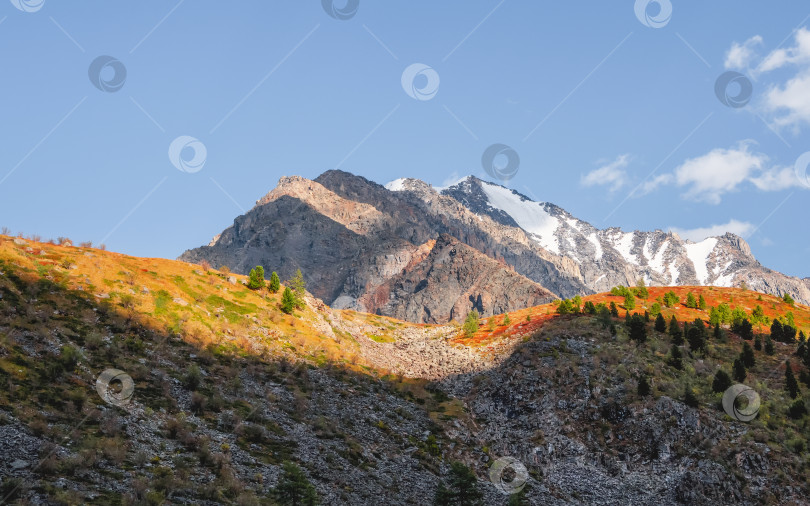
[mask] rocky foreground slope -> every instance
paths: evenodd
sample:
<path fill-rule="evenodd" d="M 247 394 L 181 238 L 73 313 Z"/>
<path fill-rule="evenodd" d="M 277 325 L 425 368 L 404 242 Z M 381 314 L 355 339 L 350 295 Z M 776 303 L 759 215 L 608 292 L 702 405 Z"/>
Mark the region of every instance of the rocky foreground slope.
<path fill-rule="evenodd" d="M 364 178 L 340 171 L 327 171 L 313 181 L 296 176 L 281 178 L 277 187 L 206 246 L 186 251 L 179 259 L 192 262 L 206 260 L 244 274 L 256 264 L 288 276 L 301 267 L 315 294 L 333 307 L 354 308 L 416 322 L 448 322 L 476 307 L 486 316 L 536 303 L 532 291 L 564 298 L 605 291 L 616 285 L 635 285 L 640 278 L 650 285 L 747 286 L 779 297 L 788 292 L 798 301 L 810 303 L 810 281 L 787 276 L 759 265 L 743 238 L 729 234 L 694 243 L 658 230 L 650 232 L 625 232 L 617 228 L 600 230 L 552 204 L 534 202 L 515 191 L 471 177 L 442 190 L 415 179 L 396 180 L 384 187 Z M 436 240 L 445 233 L 470 248 L 476 264 L 487 264 L 485 256 L 500 263 L 502 273 L 485 286 L 458 263 L 435 263 L 439 252 L 429 253 Z M 501 279 L 513 279 L 510 270 L 535 283 L 531 290 L 525 280 L 518 296 Z M 456 279 L 452 284 L 437 282 L 443 279 Z"/>
<path fill-rule="evenodd" d="M 800 504 L 809 496 L 808 416 L 790 418 L 784 379 L 785 359 L 790 359 L 798 377 L 809 370 L 793 355 L 797 345 L 776 343 L 774 356 L 757 350 L 746 383 L 755 387 L 763 400 L 759 417 L 749 424 L 730 419 L 718 406 L 720 395 L 712 392 L 712 378 L 718 367 L 729 371 L 742 346 L 739 337 L 727 332 L 711 338 L 705 352 L 692 352 L 682 344 L 683 369 L 669 365 L 671 338 L 648 327 L 648 340 L 640 345 L 629 341 L 622 319 L 612 319 L 615 335 L 593 315 L 555 317 L 551 304 L 487 318 L 470 337 L 453 325 L 418 325 L 378 316 L 330 308 L 311 296 L 290 316 L 280 311 L 278 294 L 246 289 L 243 277 L 184 263 L 0 238 L 0 396 L 0 504 L 271 504 L 284 461 L 298 464 L 324 504 L 429 504 L 454 460 L 472 468 L 485 504 L 506 504 L 519 498 L 503 494 L 494 484 L 517 486 L 522 504 Z M 739 290 L 691 287 L 713 305 L 727 303 L 745 310 L 761 303 L 768 318 L 791 316 L 799 329 L 810 330 L 810 308 L 788 305 L 774 297 Z M 99 389 L 102 372 L 113 367 L 132 380 L 131 389 Z M 527 470 L 518 478 L 491 476 L 493 463 L 508 456 Z M 690 321 L 707 312 L 675 305 L 663 314 Z M 637 394 L 638 378 L 648 376 L 653 391 L 647 397 Z M 649 299 L 637 302 L 642 311 L 665 290 L 652 288 Z M 621 303 L 623 298 L 602 294 L 585 300 Z M 687 388 L 695 397 L 694 408 L 683 403 Z"/>

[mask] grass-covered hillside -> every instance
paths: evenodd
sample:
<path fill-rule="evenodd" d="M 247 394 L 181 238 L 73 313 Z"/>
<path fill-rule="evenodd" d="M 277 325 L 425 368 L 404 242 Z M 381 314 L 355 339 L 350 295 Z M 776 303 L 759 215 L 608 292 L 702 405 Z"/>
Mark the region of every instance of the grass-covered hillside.
<path fill-rule="evenodd" d="M 450 504 L 440 487 L 467 486 L 486 504 L 564 504 L 575 503 L 700 504 L 801 502 L 807 495 L 810 429 L 803 408 L 808 397 L 810 355 L 799 339 L 810 330 L 809 308 L 747 290 L 694 287 L 627 289 L 527 309 L 466 324 L 442 326 L 416 325 L 366 314 L 332 310 L 308 295 L 298 295 L 297 307 L 284 307 L 285 283 L 274 293 L 267 288 L 249 289 L 249 278 L 177 261 L 138 258 L 100 250 L 0 236 L 0 453 L 0 504 L 291 504 L 290 491 L 326 504 L 431 504 Z M 727 384 L 739 382 L 751 386 L 762 400 L 757 418 L 747 423 L 730 418 L 719 405 Z M 517 459 L 527 471 L 521 493 L 507 496 L 496 488 L 489 473 L 502 456 Z M 109 369 L 120 371 L 118 380 L 105 384 Z M 795 384 L 792 388 L 785 364 L 789 359 Z"/>

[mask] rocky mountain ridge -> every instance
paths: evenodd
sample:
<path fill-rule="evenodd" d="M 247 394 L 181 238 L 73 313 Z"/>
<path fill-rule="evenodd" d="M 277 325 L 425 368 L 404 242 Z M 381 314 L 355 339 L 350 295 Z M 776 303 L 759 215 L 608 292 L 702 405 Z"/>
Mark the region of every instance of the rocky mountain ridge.
<path fill-rule="evenodd" d="M 618 228 L 599 229 L 548 202 L 534 202 L 518 192 L 471 176 L 447 188 L 437 188 L 417 179 L 399 179 L 384 186 L 342 171 L 328 171 L 312 181 L 298 176 L 282 177 L 277 187 L 257 201 L 257 205 L 206 246 L 186 251 L 179 259 L 192 262 L 204 260 L 244 273 L 257 264 L 288 277 L 300 267 L 314 294 L 336 308 L 353 308 L 417 322 L 437 323 L 457 319 L 474 307 L 486 316 L 538 301 L 527 295 L 533 290 L 546 296 L 563 298 L 605 291 L 616 285 L 633 285 L 641 278 L 649 285 L 700 285 L 737 286 L 744 283 L 752 289 L 781 296 L 788 292 L 799 302 L 810 302 L 810 281 L 790 277 L 763 267 L 752 255 L 747 242 L 732 233 L 694 243 L 662 230 L 625 232 Z M 442 256 L 429 253 L 443 233 L 478 252 L 483 266 L 486 257 L 499 263 L 504 272 L 497 283 L 480 284 L 473 271 L 456 262 L 435 263 Z M 537 285 L 518 298 L 511 294 L 504 275 L 511 270 Z M 424 278 L 411 283 L 416 269 Z M 447 284 L 447 279 L 457 279 L 459 283 Z"/>
<path fill-rule="evenodd" d="M 807 281 L 784 275 L 761 265 L 752 254 L 750 247 L 743 238 L 730 233 L 696 242 L 681 239 L 676 233 L 658 230 L 626 232 L 616 227 L 599 229 L 549 202 L 535 202 L 518 192 L 471 176 L 440 192 L 461 202 L 477 214 L 485 214 L 508 226 L 517 226 L 528 232 L 532 238 L 549 251 L 572 259 L 579 265 L 583 283 L 596 292 L 606 291 L 617 284 L 629 284 L 642 277 L 648 285 L 662 286 L 679 285 L 694 285 L 730 287 L 745 284 L 750 288 L 779 296 L 789 292 L 797 300 L 808 302 L 810 298 Z"/>

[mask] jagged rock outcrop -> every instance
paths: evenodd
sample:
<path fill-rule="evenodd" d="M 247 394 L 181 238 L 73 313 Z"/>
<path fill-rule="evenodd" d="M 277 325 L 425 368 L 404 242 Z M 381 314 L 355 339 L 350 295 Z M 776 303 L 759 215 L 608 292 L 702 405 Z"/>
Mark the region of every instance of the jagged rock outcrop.
<path fill-rule="evenodd" d="M 553 294 L 538 284 L 519 274 L 448 235 L 444 234 L 436 240 L 428 255 L 416 264 L 405 269 L 363 299 L 385 300 L 385 306 L 372 308 L 399 319 L 429 323 L 438 323 L 453 320 L 463 320 L 471 306 L 486 316 L 503 313 L 549 302 L 554 298 Z M 388 296 L 376 297 L 381 292 Z"/>

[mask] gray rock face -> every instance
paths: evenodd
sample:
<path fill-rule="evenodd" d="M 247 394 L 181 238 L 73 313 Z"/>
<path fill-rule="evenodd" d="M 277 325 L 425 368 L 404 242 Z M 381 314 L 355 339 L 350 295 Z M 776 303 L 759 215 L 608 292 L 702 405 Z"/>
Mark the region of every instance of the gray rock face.
<path fill-rule="evenodd" d="M 299 177 L 282 178 L 278 187 L 260 200 L 252 210 L 236 219 L 233 226 L 225 230 L 213 244 L 185 252 L 179 259 L 191 262 L 206 260 L 216 267 L 226 265 L 235 272 L 246 273 L 255 265 L 263 265 L 266 272 L 276 270 L 283 279 L 290 276 L 300 267 L 312 294 L 338 308 L 356 308 L 385 315 L 407 315 L 411 321 L 444 322 L 477 307 L 486 315 L 500 308 L 516 309 L 558 295 L 570 296 L 589 291 L 577 278 L 575 266 L 567 259 L 551 255 L 534 243 L 517 227 L 506 228 L 485 216 L 478 216 L 450 197 L 440 195 L 422 182 L 421 192 L 392 192 L 377 184 L 356 176 L 332 171 L 311 182 Z M 465 257 L 486 266 L 492 280 L 485 283 L 478 274 L 462 262 L 433 263 L 446 257 L 431 253 L 432 245 L 442 234 L 449 234 L 471 248 L 465 250 Z M 407 273 L 417 266 L 426 276 L 429 272 L 435 279 L 458 279 L 457 285 L 443 288 L 437 284 L 413 301 L 392 296 L 393 292 L 404 293 L 415 278 Z M 430 300 L 453 301 L 449 308 L 432 307 Z M 507 296 L 506 288 L 518 290 Z M 484 305 L 484 300 L 493 300 L 492 304 Z"/>
<path fill-rule="evenodd" d="M 370 296 L 388 301 L 379 309 L 381 313 L 408 321 L 418 321 L 426 323 L 441 323 L 453 320 L 462 321 L 471 305 L 485 316 L 503 313 L 549 302 L 553 299 L 553 294 L 537 283 L 508 269 L 502 264 L 444 234 L 438 239 L 428 255 L 420 262 L 390 279 Z M 385 292 L 377 297 L 379 292 Z"/>
<path fill-rule="evenodd" d="M 737 286 L 743 283 L 756 290 L 781 296 L 789 292 L 799 303 L 810 303 L 810 279 L 801 280 L 767 269 L 754 258 L 746 241 L 732 234 L 709 238 L 698 243 L 683 240 L 676 234 L 659 230 L 625 232 L 618 228 L 598 229 L 550 203 L 534 202 L 515 191 L 471 177 L 440 191 L 417 179 L 399 180 L 387 188 L 363 178 L 339 171 L 328 171 L 312 181 L 296 176 L 281 178 L 277 187 L 206 246 L 186 251 L 179 259 L 191 262 L 205 260 L 217 267 L 224 265 L 243 275 L 256 265 L 263 265 L 267 273 L 276 269 L 283 280 L 301 268 L 312 294 L 339 308 L 354 308 L 418 322 L 446 322 L 476 307 L 486 315 L 517 308 L 534 300 L 523 287 L 517 294 L 506 295 L 506 273 L 512 271 L 539 285 L 549 296 L 563 297 L 607 291 L 615 285 L 633 285 L 641 277 L 650 285 L 700 285 Z M 443 257 L 433 253 L 430 243 L 444 234 L 502 264 L 502 274 L 489 273 L 499 280 L 477 294 L 465 292 L 476 283 L 459 262 L 433 264 Z M 415 289 L 432 280 L 458 278 L 457 284 L 423 293 Z M 463 303 L 458 297 L 474 296 Z"/>

